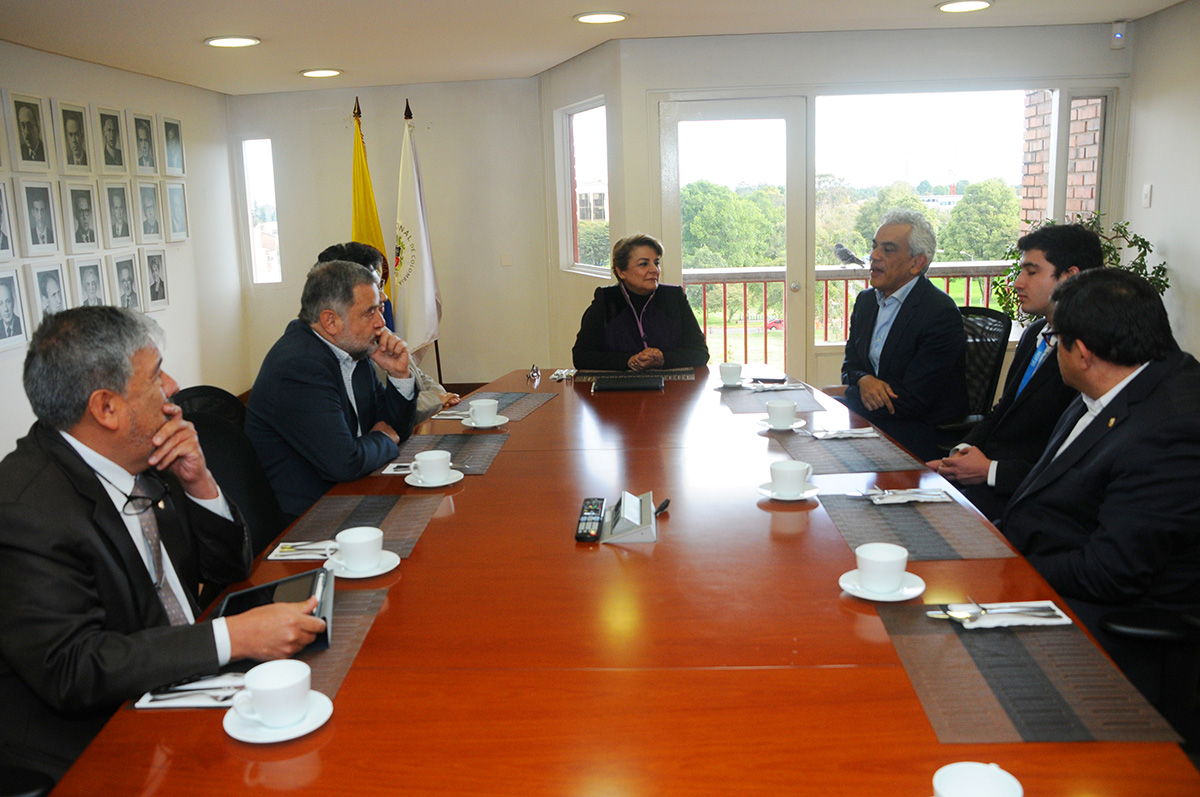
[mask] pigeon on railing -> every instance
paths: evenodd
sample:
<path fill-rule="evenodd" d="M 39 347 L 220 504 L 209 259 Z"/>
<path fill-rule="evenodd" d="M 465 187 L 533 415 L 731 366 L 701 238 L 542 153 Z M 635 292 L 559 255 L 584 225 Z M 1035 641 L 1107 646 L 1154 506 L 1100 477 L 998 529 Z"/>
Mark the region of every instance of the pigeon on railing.
<path fill-rule="evenodd" d="M 864 265 L 864 261 L 857 256 L 854 252 L 840 243 L 836 243 L 833 249 L 833 253 L 842 264 L 849 265 L 853 264 L 860 265 Z"/>

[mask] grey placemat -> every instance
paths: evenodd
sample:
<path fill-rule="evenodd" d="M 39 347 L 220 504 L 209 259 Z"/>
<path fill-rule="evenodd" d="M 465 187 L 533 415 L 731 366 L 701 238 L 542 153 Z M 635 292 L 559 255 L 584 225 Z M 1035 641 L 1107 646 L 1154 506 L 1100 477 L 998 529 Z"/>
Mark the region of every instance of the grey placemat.
<path fill-rule="evenodd" d="M 875 438 L 851 438 L 819 440 L 804 432 L 768 432 L 792 458 L 812 464 L 814 474 L 822 474 L 922 470 L 925 465 L 882 436 Z"/>
<path fill-rule="evenodd" d="M 631 378 L 652 375 L 662 376 L 665 381 L 695 381 L 694 368 L 680 368 L 678 369 L 667 369 L 639 371 L 635 372 L 630 371 L 581 370 L 576 372 L 573 379 L 578 382 L 594 382 L 597 378 L 612 379 Z"/>
<path fill-rule="evenodd" d="M 1017 556 L 977 515 L 957 503 L 918 503 L 875 505 L 868 498 L 845 495 L 829 494 L 820 496 L 820 502 L 851 549 L 868 542 L 890 542 L 907 548 L 911 561 L 1008 558 Z"/>
<path fill-rule="evenodd" d="M 387 595 L 387 589 L 369 590 L 336 590 L 331 627 L 331 640 L 329 649 L 303 652 L 297 657 L 311 666 L 311 687 L 332 699 L 338 691 Z"/>
<path fill-rule="evenodd" d="M 775 399 L 789 399 L 796 402 L 796 413 L 821 411 L 825 409 L 806 388 L 800 387 L 793 389 L 756 391 L 743 387 L 720 387 L 721 400 L 734 414 L 766 414 L 766 402 Z"/>
<path fill-rule="evenodd" d="M 424 496 L 324 496 L 298 520 L 281 541 L 286 542 L 332 539 L 338 531 L 355 526 L 373 526 L 382 529 L 384 537 L 383 548 L 406 558 L 410 555 L 426 526 L 440 505 L 443 495 Z"/>
<path fill-rule="evenodd" d="M 491 434 L 475 434 L 413 435 L 400 446 L 398 457 L 393 462 L 411 465 L 416 454 L 424 451 L 437 450 L 445 450 L 451 454 L 452 468 L 468 475 L 479 475 L 485 473 L 509 436 L 507 433 Z"/>
<path fill-rule="evenodd" d="M 926 605 L 877 605 L 877 610 L 940 743 L 1069 742 L 1075 741 L 1176 742 L 1181 740 L 1171 727 L 1077 626 L 991 628 L 967 630 L 956 622 L 925 617 Z"/>
<path fill-rule="evenodd" d="M 485 391 L 470 395 L 459 405 L 453 409 L 465 409 L 469 402 L 481 399 L 493 399 L 498 402 L 497 409 L 498 414 L 505 416 L 510 421 L 520 421 L 544 404 L 554 398 L 557 394 L 551 393 L 504 392 Z"/>

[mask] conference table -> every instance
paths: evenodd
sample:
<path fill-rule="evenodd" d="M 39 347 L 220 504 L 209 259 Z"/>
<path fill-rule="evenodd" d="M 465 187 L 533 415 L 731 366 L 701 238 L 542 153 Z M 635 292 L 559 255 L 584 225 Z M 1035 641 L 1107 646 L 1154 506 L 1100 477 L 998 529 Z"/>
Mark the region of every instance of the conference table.
<path fill-rule="evenodd" d="M 360 590 L 382 591 L 380 606 L 340 686 L 329 722 L 303 738 L 262 746 L 235 741 L 222 730 L 223 709 L 120 709 L 58 786 L 55 794 L 391 794 L 650 795 L 732 793 L 930 796 L 933 772 L 954 761 L 994 762 L 1021 780 L 1027 795 L 1200 795 L 1200 775 L 1177 745 L 1168 741 L 946 743 L 939 741 L 876 603 L 844 593 L 837 583 L 856 560 L 824 505 L 836 494 L 921 486 L 946 490 L 986 535 L 1002 538 L 950 485 L 928 469 L 814 475 L 820 493 L 815 500 L 783 502 L 759 494 L 772 462 L 789 456 L 755 413 L 732 413 L 714 370 L 699 368 L 692 379 L 667 380 L 662 390 L 592 392 L 592 383 L 507 374 L 480 390 L 552 395 L 526 417 L 493 430 L 469 430 L 458 420 L 428 420 L 415 434 L 507 435 L 485 472 L 436 490 L 408 486 L 402 476 L 376 474 L 333 488 L 330 496 L 439 496 L 440 504 L 398 569 L 371 579 L 336 581 L 339 600 Z M 909 562 L 927 587 L 911 606 L 960 601 L 1061 600 L 1022 556 Z M 652 543 L 583 544 L 573 538 L 581 503 L 589 495 L 614 500 L 624 491 L 671 500 Z M 826 395 L 811 391 L 821 409 L 801 414 L 811 431 L 867 425 Z M 259 559 L 245 588 L 309 569 L 321 563 Z M 966 696 L 972 687 L 947 675 L 946 694 Z"/>

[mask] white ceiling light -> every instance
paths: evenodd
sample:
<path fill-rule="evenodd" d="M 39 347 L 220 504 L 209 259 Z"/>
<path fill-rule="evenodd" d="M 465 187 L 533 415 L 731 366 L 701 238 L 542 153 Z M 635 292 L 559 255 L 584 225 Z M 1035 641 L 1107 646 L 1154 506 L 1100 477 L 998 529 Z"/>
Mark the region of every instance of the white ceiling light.
<path fill-rule="evenodd" d="M 257 37 L 245 36 L 219 36 L 206 39 L 205 44 L 215 47 L 234 48 L 254 46 L 260 44 L 261 40 Z"/>
<path fill-rule="evenodd" d="M 301 74 L 306 77 L 313 78 L 323 78 L 336 76 L 341 74 L 341 70 L 325 68 L 301 71 Z"/>
<path fill-rule="evenodd" d="M 951 2 L 943 2 L 936 7 L 941 11 L 949 13 L 960 13 L 976 11 L 988 8 L 991 4 L 990 0 L 954 0 Z"/>
<path fill-rule="evenodd" d="M 575 16 L 574 20 L 582 23 L 595 24 L 603 24 L 614 23 L 624 21 L 628 18 L 628 15 L 622 12 L 606 12 L 589 12 Z"/>

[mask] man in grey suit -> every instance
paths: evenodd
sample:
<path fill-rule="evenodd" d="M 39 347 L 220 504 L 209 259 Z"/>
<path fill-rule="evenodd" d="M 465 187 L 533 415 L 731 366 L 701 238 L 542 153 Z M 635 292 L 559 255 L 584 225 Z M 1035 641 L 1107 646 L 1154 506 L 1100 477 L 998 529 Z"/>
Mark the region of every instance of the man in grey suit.
<path fill-rule="evenodd" d="M 317 600 L 261 607 L 227 618 L 200 622 L 199 583 L 220 586 L 245 578 L 252 560 L 248 532 L 210 474 L 194 428 L 168 399 L 179 387 L 162 368 L 160 328 L 143 314 L 111 307 L 80 307 L 44 319 L 33 336 L 24 367 L 24 387 L 38 421 L 0 465 L 0 763 L 32 767 L 59 778 L 121 702 L 181 679 L 213 674 L 227 662 L 242 659 L 266 660 L 291 656 L 313 640 L 325 623 L 311 614 Z"/>

